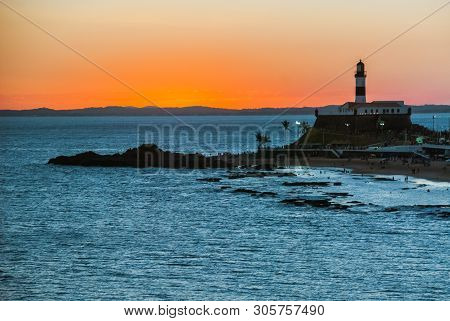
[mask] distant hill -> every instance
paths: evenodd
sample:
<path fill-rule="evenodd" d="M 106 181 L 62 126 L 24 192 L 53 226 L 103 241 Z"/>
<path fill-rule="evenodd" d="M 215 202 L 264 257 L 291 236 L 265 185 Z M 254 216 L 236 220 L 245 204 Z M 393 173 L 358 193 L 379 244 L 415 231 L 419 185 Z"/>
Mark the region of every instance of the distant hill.
<path fill-rule="evenodd" d="M 199 106 L 178 107 L 168 108 L 162 108 L 151 106 L 141 108 L 129 106 L 124 107 L 120 106 L 92 107 L 80 109 L 64 110 L 57 110 L 46 108 L 40 108 L 28 110 L 0 110 L 0 117 L 13 116 L 166 116 L 170 115 L 183 116 L 187 116 L 216 115 L 220 116 L 257 115 L 276 115 L 280 114 L 291 115 L 313 115 L 316 109 L 323 110 L 334 109 L 338 107 L 337 105 L 330 105 L 321 107 L 266 108 L 250 109 L 228 109 Z M 422 106 L 412 106 L 412 113 L 450 113 L 450 105 L 424 105 Z"/>
<path fill-rule="evenodd" d="M 450 113 L 450 105 L 424 105 L 420 106 L 411 106 L 412 109 L 412 113 Z"/>

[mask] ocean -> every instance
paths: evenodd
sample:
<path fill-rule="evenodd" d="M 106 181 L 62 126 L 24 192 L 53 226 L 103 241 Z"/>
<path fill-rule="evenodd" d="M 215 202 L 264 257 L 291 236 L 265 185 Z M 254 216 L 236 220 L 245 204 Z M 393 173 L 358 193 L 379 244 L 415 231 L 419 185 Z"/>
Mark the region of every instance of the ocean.
<path fill-rule="evenodd" d="M 60 155 L 70 155 L 89 150 L 104 153 L 122 152 L 141 143 L 155 143 L 164 149 L 207 153 L 240 152 L 256 149 L 255 133 L 262 130 L 271 137 L 271 145 L 281 145 L 295 139 L 300 133 L 294 122 L 313 122 L 314 116 L 287 116 L 276 119 L 271 116 L 96 117 L 1 117 L 0 125 L 0 300 L 450 300 L 449 232 L 450 184 L 410 178 L 407 183 L 400 175 L 390 181 L 348 173 L 336 168 L 289 168 L 280 171 L 294 172 L 297 177 L 277 177 L 228 179 L 226 170 L 190 170 L 62 167 L 46 164 L 50 158 Z M 335 209 L 285 204 L 281 200 L 296 197 L 327 197 L 335 193 L 332 201 L 349 207 Z M 431 114 L 413 115 L 413 122 L 439 130 L 449 129 L 450 114 L 438 114 L 433 121 Z M 284 186 L 284 182 L 299 181 L 341 182 L 340 186 Z M 235 192 L 239 188 L 276 193 L 264 196 Z M 220 182 L 197 181 L 208 177 L 223 178 Z M 291 122 L 287 131 L 280 124 L 285 118 Z"/>

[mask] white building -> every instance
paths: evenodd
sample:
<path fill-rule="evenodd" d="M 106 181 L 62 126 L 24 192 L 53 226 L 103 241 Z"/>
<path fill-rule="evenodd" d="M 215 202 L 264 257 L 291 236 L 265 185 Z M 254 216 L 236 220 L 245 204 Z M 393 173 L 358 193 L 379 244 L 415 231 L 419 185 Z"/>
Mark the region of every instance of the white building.
<path fill-rule="evenodd" d="M 364 103 L 348 102 L 341 106 L 337 108 L 336 114 L 341 115 L 368 115 L 385 114 L 389 115 L 398 114 L 410 114 L 410 108 L 404 105 L 404 101 L 374 101 L 370 103 Z"/>

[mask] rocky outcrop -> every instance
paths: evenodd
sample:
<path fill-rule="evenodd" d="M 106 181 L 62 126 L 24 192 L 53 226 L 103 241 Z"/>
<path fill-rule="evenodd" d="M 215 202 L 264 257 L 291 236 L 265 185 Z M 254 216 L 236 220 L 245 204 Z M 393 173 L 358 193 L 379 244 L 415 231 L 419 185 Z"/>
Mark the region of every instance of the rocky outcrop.
<path fill-rule="evenodd" d="M 273 177 L 295 177 L 296 175 L 295 173 L 289 172 L 279 172 L 275 171 L 271 172 L 261 171 L 249 171 L 247 172 L 233 172 L 229 174 L 227 178 L 230 179 L 254 178 Z"/>
<path fill-rule="evenodd" d="M 223 168 L 233 168 L 232 164 L 215 156 L 209 157 L 199 154 L 190 154 L 178 153 L 167 151 L 163 151 L 153 144 L 144 144 L 137 148 L 129 149 L 123 153 L 118 153 L 110 155 L 101 155 L 91 151 L 71 156 L 60 156 L 50 159 L 48 163 L 51 164 L 61 165 L 111 167 L 132 167 L 143 168 L 148 167 L 188 169 Z"/>
<path fill-rule="evenodd" d="M 321 182 L 307 181 L 304 181 L 300 182 L 283 182 L 282 186 L 328 186 L 332 184 L 331 182 Z"/>
<path fill-rule="evenodd" d="M 342 204 L 333 202 L 332 199 L 324 197 L 316 196 L 301 196 L 303 197 L 293 198 L 281 200 L 281 203 L 286 204 L 297 206 L 304 206 L 308 205 L 312 207 L 323 207 L 338 210 L 343 210 L 347 209 L 351 206 L 347 204 Z"/>
<path fill-rule="evenodd" d="M 209 177 L 207 178 L 198 178 L 197 181 L 210 182 L 220 182 L 221 180 L 221 178 Z"/>
<path fill-rule="evenodd" d="M 245 188 L 238 188 L 232 191 L 235 193 L 242 193 L 249 194 L 253 196 L 269 197 L 273 197 L 277 196 L 277 193 L 268 191 L 262 192 Z"/>
<path fill-rule="evenodd" d="M 325 194 L 332 197 L 343 197 L 354 196 L 346 192 L 326 192 Z"/>
<path fill-rule="evenodd" d="M 245 193 L 255 195 L 259 193 L 259 192 L 254 190 L 243 188 L 238 188 L 233 191 L 235 193 Z"/>
<path fill-rule="evenodd" d="M 228 178 L 233 179 L 249 177 L 258 177 L 275 176 L 279 177 L 288 176 L 296 176 L 293 173 L 274 171 L 289 160 L 293 166 L 299 166 L 304 164 L 303 159 L 298 155 L 297 151 L 291 151 L 288 149 L 267 149 L 239 154 L 226 153 L 212 156 L 206 156 L 199 153 L 181 153 L 162 150 L 153 144 L 144 144 L 136 148 L 129 149 L 123 153 L 119 153 L 107 155 L 102 155 L 91 151 L 71 156 L 59 156 L 49 160 L 48 164 L 81 166 L 114 167 L 133 167 L 142 168 L 149 167 L 183 169 L 206 169 L 211 168 L 234 169 L 249 169 L 249 172 L 239 172 L 230 174 Z"/>

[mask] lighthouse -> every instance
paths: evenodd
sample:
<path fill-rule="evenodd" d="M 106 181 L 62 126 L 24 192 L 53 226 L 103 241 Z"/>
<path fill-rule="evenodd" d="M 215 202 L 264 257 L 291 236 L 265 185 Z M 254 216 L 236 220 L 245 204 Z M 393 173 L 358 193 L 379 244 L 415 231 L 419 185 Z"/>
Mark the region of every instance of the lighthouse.
<path fill-rule="evenodd" d="M 340 133 L 348 136 L 350 132 L 357 134 L 369 133 L 377 136 L 381 130 L 387 130 L 399 133 L 410 129 L 412 125 L 411 120 L 411 108 L 402 101 L 398 100 L 386 101 L 378 101 L 366 102 L 366 75 L 365 66 L 361 59 L 356 65 L 355 80 L 356 80 L 355 97 L 355 101 L 347 102 L 340 106 L 315 112 L 316 120 L 313 127 L 323 130 L 327 130 L 334 133 Z"/>
<path fill-rule="evenodd" d="M 357 64 L 357 69 L 355 75 L 356 83 L 355 102 L 358 103 L 366 103 L 366 91 L 365 80 L 366 76 L 364 63 L 360 60 Z"/>

